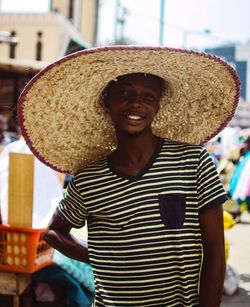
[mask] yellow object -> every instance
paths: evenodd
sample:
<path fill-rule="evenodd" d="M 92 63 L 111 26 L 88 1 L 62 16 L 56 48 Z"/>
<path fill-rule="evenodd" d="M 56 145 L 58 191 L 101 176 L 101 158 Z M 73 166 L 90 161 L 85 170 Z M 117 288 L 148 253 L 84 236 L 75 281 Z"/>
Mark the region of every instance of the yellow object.
<path fill-rule="evenodd" d="M 233 227 L 235 224 L 236 223 L 234 219 L 233 218 L 233 217 L 229 212 L 225 211 L 223 212 L 224 226 L 224 230 L 227 230 Z M 229 255 L 229 242 L 227 238 L 225 238 L 225 253 L 226 263 L 228 263 Z"/>
<path fill-rule="evenodd" d="M 245 212 L 249 209 L 247 209 L 247 204 L 245 201 L 241 203 L 240 206 L 240 210 L 241 212 Z"/>
<path fill-rule="evenodd" d="M 229 243 L 227 238 L 225 238 L 225 255 L 226 263 L 228 263 L 229 255 Z"/>
<path fill-rule="evenodd" d="M 11 152 L 9 155 L 9 179 L 8 202 L 8 224 L 12 226 L 21 227 L 32 227 L 33 200 L 33 193 L 34 171 L 34 156 L 30 154 L 17 153 Z"/>
<path fill-rule="evenodd" d="M 58 172 L 57 171 L 57 175 L 62 186 L 63 188 L 65 179 L 65 174 Z"/>
<path fill-rule="evenodd" d="M 223 215 L 224 221 L 224 229 L 227 230 L 233 227 L 235 224 L 236 223 L 234 219 L 233 220 L 233 216 L 229 213 L 230 212 L 224 211 Z"/>

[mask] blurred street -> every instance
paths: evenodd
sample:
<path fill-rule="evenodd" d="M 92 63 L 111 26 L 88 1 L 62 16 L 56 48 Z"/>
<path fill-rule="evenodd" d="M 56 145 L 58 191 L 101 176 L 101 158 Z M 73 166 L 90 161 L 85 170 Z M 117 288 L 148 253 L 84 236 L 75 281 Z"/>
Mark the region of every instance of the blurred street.
<path fill-rule="evenodd" d="M 240 284 L 237 293 L 231 296 L 223 296 L 221 307 L 250 307 L 250 214 L 244 213 L 241 218 L 241 222 L 237 224 L 231 229 L 226 231 L 226 236 L 228 239 L 230 244 L 229 257 L 231 262 L 235 267 L 240 276 Z"/>

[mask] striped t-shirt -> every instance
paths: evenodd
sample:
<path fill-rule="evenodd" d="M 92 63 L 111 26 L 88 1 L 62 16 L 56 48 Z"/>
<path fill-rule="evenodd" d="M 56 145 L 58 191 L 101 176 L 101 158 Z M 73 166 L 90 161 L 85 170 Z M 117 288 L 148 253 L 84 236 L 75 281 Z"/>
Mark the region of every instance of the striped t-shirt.
<path fill-rule="evenodd" d="M 212 205 L 218 205 L 226 201 L 226 195 L 221 183 L 214 165 L 206 149 L 201 146 L 178 143 L 167 140 L 163 140 L 148 164 L 137 176 L 128 176 L 112 168 L 108 157 L 78 171 L 69 185 L 65 197 L 58 206 L 58 210 L 63 217 L 75 227 L 82 227 L 87 220 L 88 228 L 88 245 L 90 261 L 94 271 L 96 292 L 95 306 L 127 306 L 131 307 L 146 306 L 198 306 L 198 289 L 202 252 L 201 237 L 199 225 L 199 211 Z"/>

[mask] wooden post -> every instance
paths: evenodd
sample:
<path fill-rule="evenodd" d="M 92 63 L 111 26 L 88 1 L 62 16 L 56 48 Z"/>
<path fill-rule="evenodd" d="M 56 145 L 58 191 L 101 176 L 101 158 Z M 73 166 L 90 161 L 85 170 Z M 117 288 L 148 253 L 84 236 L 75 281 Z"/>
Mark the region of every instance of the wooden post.
<path fill-rule="evenodd" d="M 33 200 L 34 164 L 34 156 L 30 154 L 16 153 L 9 153 L 9 181 L 8 204 L 8 224 L 12 226 L 21 227 L 32 227 Z"/>

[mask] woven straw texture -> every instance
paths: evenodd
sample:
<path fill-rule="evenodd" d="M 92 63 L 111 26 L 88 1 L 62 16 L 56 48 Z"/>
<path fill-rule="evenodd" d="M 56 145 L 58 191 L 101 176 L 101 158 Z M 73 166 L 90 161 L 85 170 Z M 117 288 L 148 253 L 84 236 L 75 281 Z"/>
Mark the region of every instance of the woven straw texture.
<path fill-rule="evenodd" d="M 139 72 L 148 73 L 160 76 L 169 84 L 161 99 L 159 112 L 153 124 L 154 133 L 159 136 L 187 143 L 199 144 L 211 138 L 224 127 L 233 115 L 239 96 L 239 79 L 233 68 L 220 59 L 203 53 L 191 52 L 175 49 L 161 48 L 110 47 L 106 48 L 92 49 L 72 54 L 48 66 L 30 81 L 19 98 L 18 109 L 19 122 L 26 141 L 35 155 L 43 162 L 53 168 L 62 172 L 73 173 L 80 167 L 88 164 L 110 153 L 116 147 L 116 140 L 114 131 L 111 121 L 102 104 L 101 94 L 108 83 L 120 75 Z"/>

